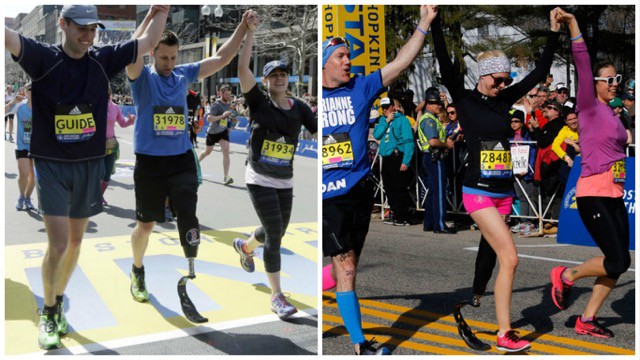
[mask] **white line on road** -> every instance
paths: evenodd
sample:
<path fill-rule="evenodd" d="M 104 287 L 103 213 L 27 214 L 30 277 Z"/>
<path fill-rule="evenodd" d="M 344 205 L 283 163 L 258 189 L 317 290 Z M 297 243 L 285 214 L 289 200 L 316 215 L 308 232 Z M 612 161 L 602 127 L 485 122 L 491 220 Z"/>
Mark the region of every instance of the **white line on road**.
<path fill-rule="evenodd" d="M 582 264 L 584 261 L 574 261 L 562 259 L 549 258 L 529 255 L 523 254 L 518 254 L 519 257 L 523 258 L 527 258 L 546 261 L 553 262 L 565 263 L 576 264 Z M 538 247 L 543 247 L 564 246 L 569 246 L 565 245 L 557 244 L 559 245 L 541 245 Z M 478 247 L 470 247 L 465 249 L 463 250 L 478 251 Z M 632 271 L 635 272 L 635 269 L 629 267 L 628 271 Z M 520 247 L 526 247 L 524 246 L 517 246 Z M 533 245 L 528 247 L 533 247 Z"/>
<path fill-rule="evenodd" d="M 160 333 L 120 339 L 97 343 L 93 343 L 66 348 L 48 351 L 47 354 L 54 355 L 75 355 L 107 350 L 121 348 L 121 347 L 145 344 L 158 341 L 174 339 L 186 336 L 193 336 L 214 331 L 221 331 L 246 326 L 279 321 L 274 315 L 264 315 L 264 316 L 242 319 L 231 321 L 208 325 L 202 325 Z M 318 313 L 318 309 L 308 309 L 291 316 L 296 318 L 303 317 L 317 317 Z M 37 353 L 25 354 L 21 355 L 26 357 L 42 355 L 42 351 Z"/>

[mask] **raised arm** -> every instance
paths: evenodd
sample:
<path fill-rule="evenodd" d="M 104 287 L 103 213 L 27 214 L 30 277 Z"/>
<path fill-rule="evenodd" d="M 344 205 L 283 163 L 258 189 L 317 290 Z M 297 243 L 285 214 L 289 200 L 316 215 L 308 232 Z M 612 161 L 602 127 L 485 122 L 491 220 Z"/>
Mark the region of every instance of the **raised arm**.
<path fill-rule="evenodd" d="M 250 68 L 250 62 L 254 38 L 254 33 L 258 23 L 257 17 L 255 17 L 253 22 L 251 22 L 248 30 L 245 36 L 243 47 L 239 54 L 238 63 L 238 74 L 242 93 L 247 93 L 256 85 L 255 77 Z"/>
<path fill-rule="evenodd" d="M 20 35 L 16 31 L 12 30 L 5 26 L 5 49 L 9 51 L 13 56 L 18 57 L 21 51 Z"/>
<path fill-rule="evenodd" d="M 141 60 L 143 56 L 156 47 L 161 38 L 163 32 L 165 28 L 169 9 L 169 6 L 152 5 L 149 10 L 143 21 L 133 34 L 132 38 L 138 40 L 138 56 L 135 62 L 126 67 L 127 76 L 132 80 L 135 80 L 140 74 L 144 65 Z"/>
<path fill-rule="evenodd" d="M 454 102 L 457 100 L 464 90 L 464 82 L 459 80 L 458 73 L 451 62 L 450 58 L 450 54 L 447 49 L 446 44 L 441 25 L 441 20 L 440 16 L 437 16 L 432 23 L 432 33 L 434 44 L 434 48 L 440 71 L 441 76 L 444 84 L 451 95 Z"/>
<path fill-rule="evenodd" d="M 382 84 L 386 87 L 393 83 L 398 77 L 414 60 L 423 48 L 423 45 L 426 34 L 431 24 L 437 13 L 437 6 L 433 5 L 422 5 L 420 8 L 420 15 L 421 17 L 418 26 L 411 37 L 407 42 L 400 50 L 393 61 L 388 64 L 381 69 Z"/>
<path fill-rule="evenodd" d="M 595 90 L 590 57 L 575 16 L 561 9 L 557 15 L 558 21 L 566 24 L 569 30 L 571 38 L 574 61 L 576 70 L 578 77 L 578 87 L 576 99 L 577 108 L 582 109 L 586 109 L 595 105 L 597 101 Z"/>
<path fill-rule="evenodd" d="M 229 64 L 238 51 L 243 40 L 251 24 L 254 24 L 257 20 L 257 13 L 252 10 L 248 10 L 243 14 L 241 23 L 237 27 L 229 40 L 222 45 L 214 55 L 201 61 L 200 64 L 200 70 L 197 78 L 200 79 L 211 76 L 225 66 Z"/>

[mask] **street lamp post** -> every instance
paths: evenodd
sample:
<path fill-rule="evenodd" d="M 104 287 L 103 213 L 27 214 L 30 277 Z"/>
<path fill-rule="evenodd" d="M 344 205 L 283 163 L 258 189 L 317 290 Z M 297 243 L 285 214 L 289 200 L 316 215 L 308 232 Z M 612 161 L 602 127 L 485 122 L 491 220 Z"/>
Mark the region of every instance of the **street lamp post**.
<path fill-rule="evenodd" d="M 214 48 L 217 48 L 218 32 L 219 28 L 215 25 L 211 16 L 211 10 L 208 5 L 204 5 L 201 7 L 201 11 L 202 19 L 200 23 L 202 31 L 207 32 L 206 42 L 208 50 L 207 58 L 213 56 Z M 207 78 L 207 99 L 210 100 L 212 94 L 211 83 L 214 75 Z M 214 11 L 214 18 L 220 18 L 223 14 L 223 10 L 221 5 L 217 5 Z M 216 33 L 215 38 L 213 35 L 215 30 Z"/>

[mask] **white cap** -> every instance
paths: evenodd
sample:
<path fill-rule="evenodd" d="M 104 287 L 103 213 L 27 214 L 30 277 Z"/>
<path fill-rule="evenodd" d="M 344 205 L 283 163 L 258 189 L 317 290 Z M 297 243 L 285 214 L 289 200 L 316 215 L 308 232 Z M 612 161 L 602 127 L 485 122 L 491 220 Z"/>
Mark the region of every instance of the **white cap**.
<path fill-rule="evenodd" d="M 389 99 L 391 98 L 385 97 L 380 100 L 380 105 L 383 106 L 387 105 L 391 105 L 391 100 Z"/>

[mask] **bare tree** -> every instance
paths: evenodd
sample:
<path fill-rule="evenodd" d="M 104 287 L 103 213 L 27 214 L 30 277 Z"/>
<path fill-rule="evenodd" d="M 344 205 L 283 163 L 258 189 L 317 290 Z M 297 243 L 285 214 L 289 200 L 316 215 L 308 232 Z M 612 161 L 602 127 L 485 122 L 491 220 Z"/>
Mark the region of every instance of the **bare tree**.
<path fill-rule="evenodd" d="M 311 68 L 310 61 L 316 57 L 318 52 L 317 36 L 318 26 L 318 11 L 316 5 L 290 6 L 277 5 L 271 6 L 257 6 L 238 5 L 234 6 L 223 6 L 224 16 L 216 21 L 216 28 L 221 34 L 232 33 L 246 10 L 251 9 L 257 11 L 261 21 L 261 25 L 256 34 L 254 44 L 254 53 L 262 57 L 277 59 L 284 61 L 290 65 L 295 64 L 292 68 L 297 72 L 298 80 L 295 85 L 295 96 L 301 96 L 304 92 L 303 76 L 307 67 Z"/>

